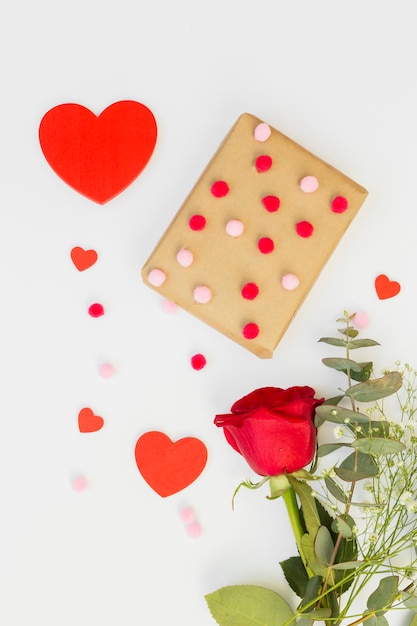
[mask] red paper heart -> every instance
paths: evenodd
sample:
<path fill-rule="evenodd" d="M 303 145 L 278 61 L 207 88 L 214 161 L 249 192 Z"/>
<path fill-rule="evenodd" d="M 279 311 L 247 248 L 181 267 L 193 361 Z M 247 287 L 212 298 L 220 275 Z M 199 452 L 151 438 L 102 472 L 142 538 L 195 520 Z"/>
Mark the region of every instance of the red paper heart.
<path fill-rule="evenodd" d="M 188 486 L 202 473 L 207 461 L 207 449 L 203 442 L 193 437 L 187 437 L 174 442 L 164 433 L 156 431 L 150 431 L 141 436 L 138 440 L 135 447 L 135 457 L 137 466 L 144 479 L 155 492 L 164 497 L 174 494 Z"/>
<path fill-rule="evenodd" d="M 89 408 L 85 407 L 86 408 L 81 409 L 78 416 L 78 423 L 80 432 L 83 433 L 95 432 L 101 429 L 104 425 L 104 421 L 102 417 L 95 415 L 93 411 Z"/>
<path fill-rule="evenodd" d="M 157 134 L 156 121 L 151 111 L 143 104 L 133 101 L 120 101 L 109 106 L 98 116 L 79 104 L 61 104 L 49 110 L 42 118 L 39 129 L 39 140 L 44 156 L 55 173 L 74 189 L 88 198 L 100 204 L 106 203 L 129 186 L 145 167 L 151 156 L 155 146 Z"/>
<path fill-rule="evenodd" d="M 75 266 L 79 271 L 83 271 L 89 268 L 96 263 L 98 256 L 97 252 L 94 249 L 86 250 L 81 247 L 74 247 L 71 251 L 71 258 Z"/>
<path fill-rule="evenodd" d="M 391 281 L 385 274 L 381 274 L 376 277 L 375 282 L 375 287 L 377 295 L 379 299 L 386 299 L 391 298 L 397 295 L 400 291 L 401 287 L 399 283 L 395 281 Z"/>

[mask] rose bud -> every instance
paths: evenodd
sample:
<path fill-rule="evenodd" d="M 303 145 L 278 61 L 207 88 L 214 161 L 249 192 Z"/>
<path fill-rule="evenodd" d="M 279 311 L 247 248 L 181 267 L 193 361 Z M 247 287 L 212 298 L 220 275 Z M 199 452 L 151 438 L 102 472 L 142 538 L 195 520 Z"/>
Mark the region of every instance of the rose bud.
<path fill-rule="evenodd" d="M 315 408 L 325 400 L 314 398 L 315 390 L 307 386 L 295 386 L 285 390 L 280 388 L 266 387 L 255 390 L 234 403 L 231 409 L 231 414 L 217 415 L 214 421 L 215 425 L 223 428 L 226 439 L 231 446 L 243 456 L 253 471 L 262 476 L 275 476 L 286 473 L 292 473 L 303 468 L 312 461 L 316 448 L 316 429 L 314 425 Z"/>

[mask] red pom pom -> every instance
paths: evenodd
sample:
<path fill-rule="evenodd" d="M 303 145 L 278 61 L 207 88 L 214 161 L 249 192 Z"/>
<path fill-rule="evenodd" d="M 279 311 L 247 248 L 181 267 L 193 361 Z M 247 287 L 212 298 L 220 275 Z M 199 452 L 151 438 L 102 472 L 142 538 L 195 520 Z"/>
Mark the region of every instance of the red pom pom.
<path fill-rule="evenodd" d="M 242 330 L 242 333 L 245 339 L 253 339 L 257 337 L 259 333 L 259 328 L 257 324 L 255 323 L 247 323 Z"/>
<path fill-rule="evenodd" d="M 332 211 L 336 213 L 343 213 L 348 207 L 348 202 L 346 198 L 342 196 L 338 196 L 333 199 L 331 207 Z"/>
<path fill-rule="evenodd" d="M 242 297 L 248 300 L 254 300 L 257 296 L 259 292 L 259 288 L 258 287 L 255 283 L 249 282 L 243 286 L 243 287 L 241 291 Z"/>
<path fill-rule="evenodd" d="M 218 198 L 223 197 L 227 195 L 229 191 L 229 187 L 227 183 L 224 181 L 219 180 L 219 181 L 214 182 L 211 188 L 211 192 L 213 196 Z"/>
<path fill-rule="evenodd" d="M 104 308 L 102 304 L 98 303 L 94 303 L 93 305 L 92 303 L 88 309 L 88 312 L 90 316 L 96 318 L 100 317 L 104 315 Z"/>
<path fill-rule="evenodd" d="M 200 370 L 204 368 L 207 362 L 205 356 L 202 354 L 196 354 L 191 357 L 191 365 L 194 370 Z"/>
<path fill-rule="evenodd" d="M 257 158 L 255 162 L 255 166 L 258 172 L 262 173 L 267 171 L 271 168 L 272 164 L 272 159 L 270 156 L 266 155 L 262 155 Z"/>
<path fill-rule="evenodd" d="M 189 223 L 190 228 L 195 231 L 199 231 L 204 229 L 206 224 L 206 218 L 202 215 L 195 214 L 190 218 Z"/>
<path fill-rule="evenodd" d="M 310 222 L 306 221 L 302 221 L 296 224 L 296 231 L 298 235 L 304 238 L 308 238 L 309 237 L 313 234 L 314 228 L 312 224 Z"/>
<path fill-rule="evenodd" d="M 262 202 L 265 208 L 268 212 L 275 212 L 279 209 L 280 205 L 280 200 L 278 197 L 271 195 L 267 196 L 265 196 L 262 200 Z"/>
<path fill-rule="evenodd" d="M 264 237 L 258 240 L 258 248 L 262 254 L 267 254 L 271 253 L 274 249 L 274 244 L 273 240 L 267 237 Z"/>

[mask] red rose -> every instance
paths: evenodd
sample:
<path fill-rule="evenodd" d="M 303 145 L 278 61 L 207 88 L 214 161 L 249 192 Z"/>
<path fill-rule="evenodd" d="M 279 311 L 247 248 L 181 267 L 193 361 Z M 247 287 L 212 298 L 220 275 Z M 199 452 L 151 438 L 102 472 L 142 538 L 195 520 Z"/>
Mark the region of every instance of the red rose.
<path fill-rule="evenodd" d="M 320 405 L 324 400 L 314 398 L 315 390 L 307 386 L 295 386 L 285 390 L 273 387 L 260 388 L 245 396 L 232 405 L 231 414 L 217 415 L 214 421 L 215 425 L 223 428 L 228 443 L 243 456 L 253 470 L 261 476 L 274 476 L 286 473 L 291 473 L 304 467 L 313 459 L 316 446 L 316 430 L 313 420 L 316 406 Z"/>

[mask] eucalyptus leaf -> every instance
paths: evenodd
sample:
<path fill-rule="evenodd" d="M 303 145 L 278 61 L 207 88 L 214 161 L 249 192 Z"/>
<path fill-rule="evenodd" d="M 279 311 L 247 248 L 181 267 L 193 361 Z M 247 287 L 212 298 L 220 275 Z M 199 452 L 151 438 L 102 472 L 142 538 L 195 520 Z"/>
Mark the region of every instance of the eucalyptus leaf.
<path fill-rule="evenodd" d="M 398 586 L 399 576 L 388 576 L 381 579 L 376 589 L 369 597 L 367 603 L 367 607 L 369 611 L 373 612 L 377 615 L 383 615 L 391 606 L 398 592 Z"/>
<path fill-rule="evenodd" d="M 404 604 L 407 608 L 415 613 L 417 613 L 417 596 L 404 591 L 401 592 L 401 597 Z"/>
<path fill-rule="evenodd" d="M 295 557 L 291 557 L 281 562 L 280 565 L 287 581 L 292 590 L 301 598 L 304 596 L 309 578 L 300 555 Z"/>
<path fill-rule="evenodd" d="M 322 361 L 324 365 L 330 368 L 345 372 L 347 370 L 351 370 L 354 372 L 360 372 L 362 368 L 358 363 L 350 359 L 344 358 L 337 358 L 329 357 L 327 358 L 323 358 Z"/>
<path fill-rule="evenodd" d="M 333 554 L 334 550 L 334 544 L 331 535 L 329 531 L 325 526 L 321 526 L 318 530 L 316 535 L 314 544 L 315 554 L 317 559 L 321 565 L 328 567 L 332 559 Z"/>
<path fill-rule="evenodd" d="M 321 405 L 316 408 L 316 415 L 325 420 L 335 423 L 344 424 L 369 423 L 370 420 L 368 416 L 362 413 L 344 407 L 327 405 Z"/>
<path fill-rule="evenodd" d="M 319 594 L 321 587 L 323 581 L 321 576 L 316 575 L 309 579 L 302 601 L 300 605 L 300 608 L 311 604 L 316 599 Z"/>
<path fill-rule="evenodd" d="M 380 378 L 379 378 L 360 383 L 350 387 L 346 392 L 347 395 L 360 402 L 370 402 L 392 395 L 402 387 L 402 377 L 400 373 L 396 371 L 392 371 Z"/>
<path fill-rule="evenodd" d="M 328 398 L 323 402 L 323 405 L 330 405 L 334 406 L 339 404 L 339 402 L 345 397 L 344 393 L 343 395 L 340 395 Z"/>
<path fill-rule="evenodd" d="M 350 371 L 350 375 L 353 380 L 360 382 L 364 382 L 368 380 L 373 370 L 373 362 L 364 362 L 357 364 L 362 368 L 358 371 Z M 344 371 L 346 374 L 347 372 L 345 369 Z"/>
<path fill-rule="evenodd" d="M 208 607 L 215 621 L 221 626 L 283 626 L 295 616 L 287 602 L 278 594 L 273 591 L 262 587 L 249 585 L 236 585 L 222 588 L 205 596 Z"/>
<path fill-rule="evenodd" d="M 349 326 L 349 327 L 342 329 L 338 329 L 338 333 L 339 332 L 342 334 L 351 338 L 354 338 L 358 336 L 359 332 L 359 331 Z"/>
<path fill-rule="evenodd" d="M 386 618 L 382 615 L 371 615 L 371 617 L 366 617 L 366 625 L 369 626 L 389 626 L 389 623 Z"/>
<path fill-rule="evenodd" d="M 374 340 L 365 338 L 363 339 L 353 339 L 353 340 L 349 342 L 349 348 L 352 349 L 356 349 L 360 348 L 365 347 L 379 346 L 380 344 Z"/>
<path fill-rule="evenodd" d="M 325 479 L 325 483 L 328 490 L 334 498 L 343 503 L 347 503 L 348 502 L 348 498 L 347 496 L 335 481 L 330 477 L 326 477 Z"/>
<path fill-rule="evenodd" d="M 375 456 L 396 454 L 402 451 L 406 447 L 403 443 L 397 440 L 382 438 L 384 437 L 373 437 L 369 438 L 362 438 L 357 440 L 351 444 L 353 448 L 355 448 L 366 454 L 375 455 Z"/>
<path fill-rule="evenodd" d="M 320 608 L 313 611 L 308 612 L 302 615 L 306 618 L 310 618 L 314 620 L 324 620 L 327 618 L 331 617 L 332 613 L 331 609 L 329 608 Z M 297 625 L 298 626 L 298 624 L 301 622 L 297 622 Z"/>
<path fill-rule="evenodd" d="M 337 338 L 327 337 L 323 337 L 318 340 L 318 342 L 322 342 L 333 346 L 346 348 L 348 341 Z"/>
<path fill-rule="evenodd" d="M 349 570 L 356 569 L 364 563 L 363 561 L 348 561 L 339 563 L 333 565 L 333 569 L 338 570 Z"/>
<path fill-rule="evenodd" d="M 352 538 L 354 534 L 353 529 L 355 525 L 355 521 L 349 516 L 345 517 L 340 515 L 335 518 L 333 522 L 332 529 L 338 533 L 339 533 L 345 538 Z"/>
<path fill-rule="evenodd" d="M 343 461 L 339 467 L 335 467 L 334 470 L 337 476 L 342 480 L 348 482 L 358 481 L 367 478 L 373 477 L 378 475 L 378 468 L 372 456 L 358 451 L 350 455 Z"/>
<path fill-rule="evenodd" d="M 341 448 L 342 447 L 350 447 L 350 444 L 346 443 L 339 443 L 331 444 L 333 443 L 329 443 L 325 444 L 322 444 L 318 447 L 317 452 L 318 457 L 323 457 Z"/>

